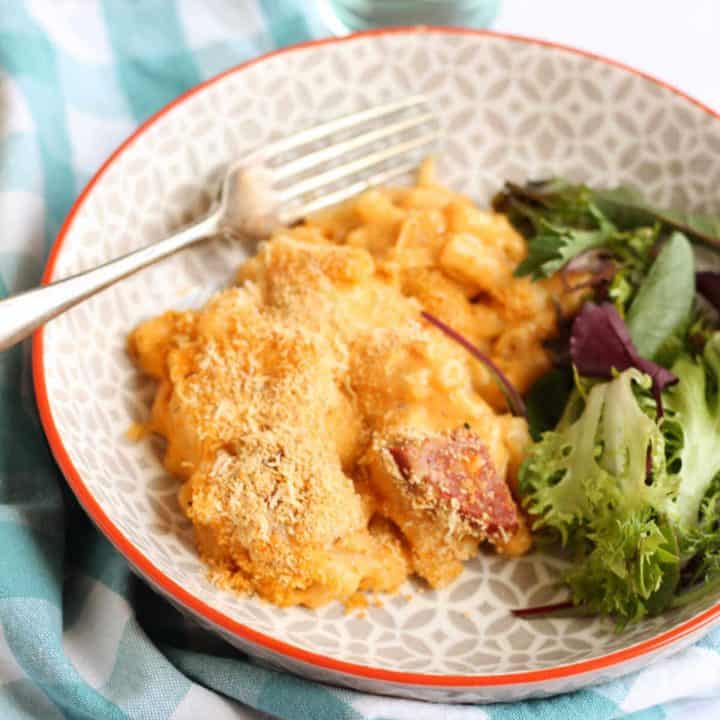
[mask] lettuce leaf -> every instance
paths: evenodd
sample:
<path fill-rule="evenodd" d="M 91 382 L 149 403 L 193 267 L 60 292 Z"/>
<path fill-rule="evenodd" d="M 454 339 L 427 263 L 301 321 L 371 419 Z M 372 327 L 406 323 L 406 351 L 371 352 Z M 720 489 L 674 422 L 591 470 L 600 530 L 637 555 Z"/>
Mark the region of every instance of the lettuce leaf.
<path fill-rule="evenodd" d="M 614 616 L 619 627 L 664 610 L 692 602 L 720 589 L 720 332 L 714 332 L 700 356 L 682 355 L 671 368 L 680 381 L 662 392 L 667 414 L 662 418 L 652 417 L 651 378 L 632 366 L 605 383 L 577 377 L 577 388 L 555 430 L 544 433 L 540 441 L 531 447 L 520 471 L 520 490 L 535 530 L 556 538 L 573 554 L 575 562 L 563 576 L 575 603 L 584 611 Z"/>
<path fill-rule="evenodd" d="M 593 189 L 583 184 L 572 183 L 560 177 L 546 180 L 529 182 L 524 185 L 508 182 L 493 200 L 493 209 L 507 214 L 511 222 L 530 242 L 530 253 L 523 267 L 522 273 L 540 276 L 548 270 L 548 259 L 570 258 L 574 249 L 578 252 L 591 241 L 588 234 L 574 235 L 573 231 L 595 231 L 591 238 L 595 242 L 601 242 L 597 230 L 614 228 L 612 239 L 620 240 L 623 234 L 632 233 L 643 228 L 656 228 L 664 237 L 675 231 L 683 233 L 692 241 L 702 243 L 714 249 L 720 249 L 720 216 L 706 213 L 692 213 L 657 207 L 646 201 L 637 189 L 625 186 L 606 189 Z M 551 232 L 533 249 L 533 237 L 542 235 L 542 228 L 547 225 L 563 228 L 562 232 Z"/>
<path fill-rule="evenodd" d="M 637 291 L 627 312 L 626 321 L 631 336 L 640 355 L 653 360 L 660 360 L 669 365 L 674 357 L 668 341 L 674 337 L 684 337 L 691 317 L 695 293 L 694 257 L 690 244 L 683 234 L 675 231 L 663 246 Z"/>
<path fill-rule="evenodd" d="M 671 510 L 677 489 L 677 476 L 668 473 L 665 457 L 665 440 L 659 425 L 647 412 L 641 398 L 649 401 L 650 378 L 634 368 L 629 368 L 609 382 L 596 383 L 588 391 L 581 412 L 573 402 L 556 430 L 544 434 L 540 443 L 532 447 L 521 469 L 520 486 L 526 509 L 535 520 L 533 529 L 553 532 L 573 553 L 576 561 L 564 576 L 574 602 L 599 613 L 613 615 L 620 625 L 637 620 L 654 610 L 653 598 L 659 591 L 667 592 L 663 582 L 669 571 L 677 578 L 680 560 L 673 535 L 666 528 L 666 518 Z"/>
<path fill-rule="evenodd" d="M 574 366 L 581 376 L 595 378 L 611 378 L 614 372 L 621 372 L 632 366 L 651 377 L 653 394 L 655 398 L 658 416 L 663 416 L 662 389 L 678 381 L 677 376 L 664 367 L 641 356 L 634 344 L 628 329 L 612 303 L 597 304 L 586 302 L 574 320 L 570 340 L 570 354 Z"/>

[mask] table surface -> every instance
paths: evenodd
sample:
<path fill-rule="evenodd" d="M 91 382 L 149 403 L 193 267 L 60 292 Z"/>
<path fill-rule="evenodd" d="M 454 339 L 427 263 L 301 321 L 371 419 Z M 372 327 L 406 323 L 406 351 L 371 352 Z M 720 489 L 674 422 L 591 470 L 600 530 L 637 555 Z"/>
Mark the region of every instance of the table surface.
<path fill-rule="evenodd" d="M 673 0 L 605 0 L 593 3 L 582 0 L 502 0 L 500 12 L 492 29 L 551 40 L 588 50 L 617 60 L 656 76 L 720 111 L 720 0 L 691 0 L 684 2 Z"/>

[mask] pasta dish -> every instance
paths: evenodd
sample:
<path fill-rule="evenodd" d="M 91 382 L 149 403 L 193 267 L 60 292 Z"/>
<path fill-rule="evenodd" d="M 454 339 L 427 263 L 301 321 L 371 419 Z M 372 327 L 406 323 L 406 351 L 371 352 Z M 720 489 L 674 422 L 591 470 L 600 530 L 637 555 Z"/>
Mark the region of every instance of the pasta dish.
<path fill-rule="evenodd" d="M 273 234 L 239 270 L 236 285 L 217 294 L 199 311 L 170 311 L 142 323 L 129 337 L 129 349 L 140 369 L 159 381 L 148 428 L 166 438 L 165 466 L 181 483 L 178 499 L 193 525 L 198 549 L 219 586 L 256 594 L 276 604 L 316 607 L 333 600 L 349 601 L 359 591 L 393 592 L 412 574 L 438 589 L 453 581 L 484 544 L 509 557 L 525 553 L 532 545 L 527 523 L 514 498 L 518 470 L 530 441 L 526 419 L 509 414 L 503 395 L 488 368 L 422 316 L 423 310 L 441 319 L 486 353 L 522 393 L 550 369 L 551 358 L 543 342 L 557 334 L 558 318 L 573 312 L 580 298 L 557 275 L 535 282 L 512 274 L 526 254 L 526 242 L 502 214 L 477 209 L 469 199 L 438 185 L 427 162 L 413 187 L 375 189 Z"/>

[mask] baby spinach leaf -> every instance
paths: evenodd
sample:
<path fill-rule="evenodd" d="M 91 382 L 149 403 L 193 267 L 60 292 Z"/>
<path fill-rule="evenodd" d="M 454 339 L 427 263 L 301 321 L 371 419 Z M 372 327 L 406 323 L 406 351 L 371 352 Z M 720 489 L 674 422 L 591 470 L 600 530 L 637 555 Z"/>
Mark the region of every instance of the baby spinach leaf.
<path fill-rule="evenodd" d="M 666 243 L 650 268 L 628 310 L 626 321 L 633 342 L 640 356 L 653 360 L 658 358 L 664 345 L 674 336 L 682 334 L 690 319 L 695 291 L 694 268 L 694 256 L 688 239 L 681 233 L 675 232 Z"/>

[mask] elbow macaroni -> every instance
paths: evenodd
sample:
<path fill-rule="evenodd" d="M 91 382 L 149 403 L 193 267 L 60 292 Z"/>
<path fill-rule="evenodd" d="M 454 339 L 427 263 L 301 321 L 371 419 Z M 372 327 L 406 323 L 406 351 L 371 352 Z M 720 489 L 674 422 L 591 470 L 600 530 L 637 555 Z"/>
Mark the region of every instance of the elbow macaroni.
<path fill-rule="evenodd" d="M 481 438 L 499 478 L 513 486 L 528 438 L 526 421 L 507 415 L 504 400 L 488 370 L 452 341 L 420 320 L 423 308 L 445 320 L 490 355 L 523 392 L 551 366 L 543 342 L 556 331 L 555 306 L 571 309 L 578 299 L 566 296 L 555 280 L 533 284 L 511 274 L 526 249 L 504 217 L 479 210 L 467 199 L 436 184 L 430 163 L 423 165 L 416 187 L 371 190 L 339 207 L 317 213 L 296 228 L 279 230 L 238 272 L 238 287 L 222 292 L 199 311 L 167 313 L 135 329 L 128 344 L 140 368 L 159 382 L 149 427 L 167 439 L 166 467 L 181 479 L 180 504 L 194 525 L 198 549 L 220 585 L 257 593 L 280 606 L 301 603 L 312 607 L 365 590 L 393 591 L 414 571 L 436 586 L 450 582 L 462 570 L 462 561 L 477 554 L 481 537 L 456 534 L 428 511 L 404 519 L 402 526 L 425 530 L 404 535 L 387 516 L 392 499 L 380 494 L 367 472 L 372 444 L 397 432 L 443 434 L 468 425 Z M 527 551 L 532 540 L 523 521 L 515 535 L 496 545 L 497 551 L 514 556 Z"/>

